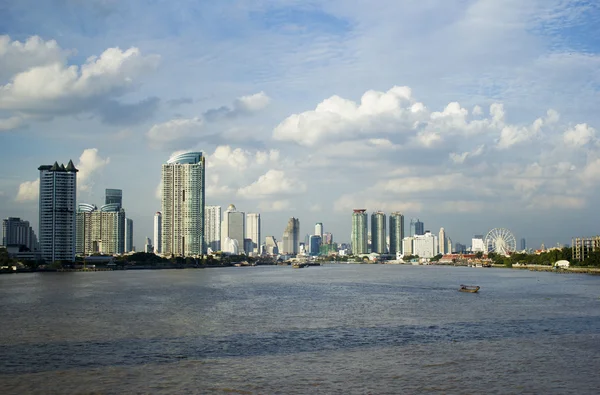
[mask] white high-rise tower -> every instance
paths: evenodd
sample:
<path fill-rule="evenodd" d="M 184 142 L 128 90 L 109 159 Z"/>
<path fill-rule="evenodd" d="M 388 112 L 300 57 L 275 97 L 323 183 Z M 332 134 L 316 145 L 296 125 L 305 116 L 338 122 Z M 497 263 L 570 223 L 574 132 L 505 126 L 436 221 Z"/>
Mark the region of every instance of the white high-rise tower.
<path fill-rule="evenodd" d="M 323 224 L 319 222 L 315 224 L 315 231 L 314 235 L 319 236 L 320 236 L 322 240 L 323 236 Z"/>
<path fill-rule="evenodd" d="M 238 212 L 234 204 L 230 204 L 223 215 L 221 230 L 221 251 L 237 254 L 243 251 L 245 230 L 245 217 L 244 212 Z"/>
<path fill-rule="evenodd" d="M 77 170 L 71 160 L 66 167 L 55 162 L 54 165 L 43 165 L 38 168 L 40 172 L 39 207 L 39 243 L 43 259 L 48 263 L 56 261 L 74 261 L 76 250 L 76 188 Z"/>
<path fill-rule="evenodd" d="M 221 250 L 221 206 L 205 206 L 205 240 L 206 246 L 215 252 Z"/>
<path fill-rule="evenodd" d="M 162 180 L 163 184 L 162 195 L 162 246 L 161 251 L 163 255 L 188 256 L 200 255 L 205 252 L 204 239 L 205 178 L 205 158 L 201 152 L 188 152 L 171 157 L 166 164 L 162 164 Z"/>
<path fill-rule="evenodd" d="M 154 243 L 153 245 L 155 254 L 160 254 L 162 250 L 162 216 L 161 212 L 156 212 L 154 218 Z"/>
<path fill-rule="evenodd" d="M 447 239 L 446 237 L 444 227 L 440 228 L 438 239 L 439 253 L 443 255 L 447 253 Z"/>
<path fill-rule="evenodd" d="M 261 242 L 261 219 L 259 213 L 248 213 L 246 216 L 246 239 L 251 240 L 252 244 L 252 251 L 247 252 L 259 253 Z"/>

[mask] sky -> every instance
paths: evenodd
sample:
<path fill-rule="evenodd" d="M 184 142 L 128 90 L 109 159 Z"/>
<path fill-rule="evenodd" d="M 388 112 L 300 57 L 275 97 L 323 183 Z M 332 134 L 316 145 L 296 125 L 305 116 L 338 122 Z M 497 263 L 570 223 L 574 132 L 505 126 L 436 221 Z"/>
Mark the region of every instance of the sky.
<path fill-rule="evenodd" d="M 203 151 L 206 156 L 206 204 L 226 206 L 232 203 L 242 212 L 261 212 L 263 238 L 271 234 L 280 239 L 289 217 L 300 218 L 301 235 L 313 232 L 316 221 L 339 242 L 350 241 L 352 208 L 404 213 L 406 230 L 411 218 L 419 218 L 432 233 L 443 227 L 452 241 L 470 245 L 471 237 L 501 226 L 533 248 L 571 242 L 572 237 L 599 235 L 597 202 L 600 197 L 600 93 L 600 2 L 579 0 L 330 0 L 182 1 L 55 0 L 0 0 L 0 164 L 0 217 L 16 216 L 30 221 L 37 231 L 38 165 L 73 161 L 79 169 L 77 201 L 102 205 L 105 188 L 123 188 L 125 210 L 134 223 L 135 246 L 142 250 L 145 238 L 152 237 L 153 214 L 161 208 L 159 190 L 161 167 L 175 151 Z"/>

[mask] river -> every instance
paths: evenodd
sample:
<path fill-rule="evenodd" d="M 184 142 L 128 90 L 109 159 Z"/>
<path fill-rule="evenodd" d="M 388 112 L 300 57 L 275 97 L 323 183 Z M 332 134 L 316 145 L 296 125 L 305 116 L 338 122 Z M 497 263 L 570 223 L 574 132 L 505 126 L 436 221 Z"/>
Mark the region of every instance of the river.
<path fill-rule="evenodd" d="M 111 394 L 134 393 L 169 394 L 308 394 L 517 393 L 596 394 L 600 385 L 600 276 L 535 272 L 519 270 L 432 266 L 335 264 L 301 269 L 286 267 L 249 267 L 176 270 L 14 274 L 0 276 L 0 394 Z M 482 286 L 478 294 L 456 292 L 461 283 Z"/>

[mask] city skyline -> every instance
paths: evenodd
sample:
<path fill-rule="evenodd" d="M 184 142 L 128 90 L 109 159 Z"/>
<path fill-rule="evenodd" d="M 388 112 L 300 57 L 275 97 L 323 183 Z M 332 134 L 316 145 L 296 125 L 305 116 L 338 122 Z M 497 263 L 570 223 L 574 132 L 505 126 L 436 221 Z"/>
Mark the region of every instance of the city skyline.
<path fill-rule="evenodd" d="M 350 241 L 351 211 L 356 208 L 404 213 L 406 220 L 419 217 L 433 233 L 443 226 L 456 242 L 468 245 L 472 236 L 497 227 L 507 228 L 533 248 L 597 234 L 596 218 L 587 214 L 600 196 L 600 160 L 598 156 L 600 117 L 595 108 L 600 84 L 597 68 L 600 48 L 593 38 L 595 3 L 553 0 L 504 4 L 450 0 L 433 9 L 421 3 L 391 3 L 382 8 L 333 1 L 326 4 L 275 3 L 236 5 L 185 4 L 179 7 L 214 17 L 219 23 L 197 24 L 174 4 L 162 2 L 144 6 L 92 0 L 88 2 L 40 4 L 26 9 L 22 2 L 7 3 L 0 43 L 0 163 L 10 171 L 0 176 L 0 218 L 19 217 L 38 231 L 39 178 L 33 163 L 53 163 L 58 158 L 71 158 L 78 169 L 77 203 L 94 202 L 100 207 L 105 188 L 123 189 L 123 206 L 134 223 L 134 243 L 139 251 L 153 234 L 153 214 L 160 210 L 160 166 L 168 158 L 184 149 L 204 153 L 207 165 L 206 204 L 225 207 L 233 201 L 246 212 L 261 213 L 262 234 L 280 236 L 288 217 L 298 217 L 304 225 L 322 222 L 338 241 Z M 583 26 L 589 33 L 583 34 L 572 26 Z"/>

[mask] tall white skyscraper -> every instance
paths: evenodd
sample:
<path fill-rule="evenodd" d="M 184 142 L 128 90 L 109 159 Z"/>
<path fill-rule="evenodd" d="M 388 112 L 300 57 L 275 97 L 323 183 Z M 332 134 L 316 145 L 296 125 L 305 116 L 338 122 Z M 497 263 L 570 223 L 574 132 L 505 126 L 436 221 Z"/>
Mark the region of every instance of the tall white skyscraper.
<path fill-rule="evenodd" d="M 246 239 L 251 240 L 252 246 L 252 251 L 247 251 L 247 252 L 259 253 L 261 242 L 261 218 L 259 213 L 248 213 L 246 216 Z"/>
<path fill-rule="evenodd" d="M 447 248 L 447 240 L 444 228 L 442 227 L 441 226 L 439 233 L 438 239 L 439 253 L 443 255 L 447 253 L 448 253 Z"/>
<path fill-rule="evenodd" d="M 236 208 L 233 204 L 230 204 L 227 209 L 223 214 L 222 226 L 221 227 L 221 250 L 225 252 L 236 253 L 234 246 L 235 244 L 239 253 L 244 247 L 245 223 L 245 217 L 244 212 L 238 212 Z"/>
<path fill-rule="evenodd" d="M 125 252 L 131 252 L 135 250 L 133 242 L 133 220 L 129 218 L 126 218 L 125 235 Z"/>
<path fill-rule="evenodd" d="M 161 252 L 165 255 L 184 256 L 191 256 L 200 255 L 205 252 L 204 237 L 205 180 L 205 158 L 201 152 L 187 152 L 172 157 L 162 167 L 162 242 Z"/>
<path fill-rule="evenodd" d="M 47 263 L 58 261 L 74 261 L 76 248 L 76 180 L 78 171 L 70 160 L 66 167 L 55 162 L 54 165 L 43 165 L 38 168 L 40 172 L 39 207 L 39 241 L 42 257 Z"/>
<path fill-rule="evenodd" d="M 161 212 L 156 212 L 154 216 L 154 246 L 153 244 L 155 254 L 159 254 L 161 253 L 162 245 L 161 236 L 162 238 L 162 216 Z"/>
<path fill-rule="evenodd" d="M 323 239 L 323 224 L 319 222 L 315 224 L 315 231 L 314 235 L 319 236 Z"/>
<path fill-rule="evenodd" d="M 221 250 L 221 206 L 205 206 L 205 240 L 206 246 L 215 252 Z"/>

